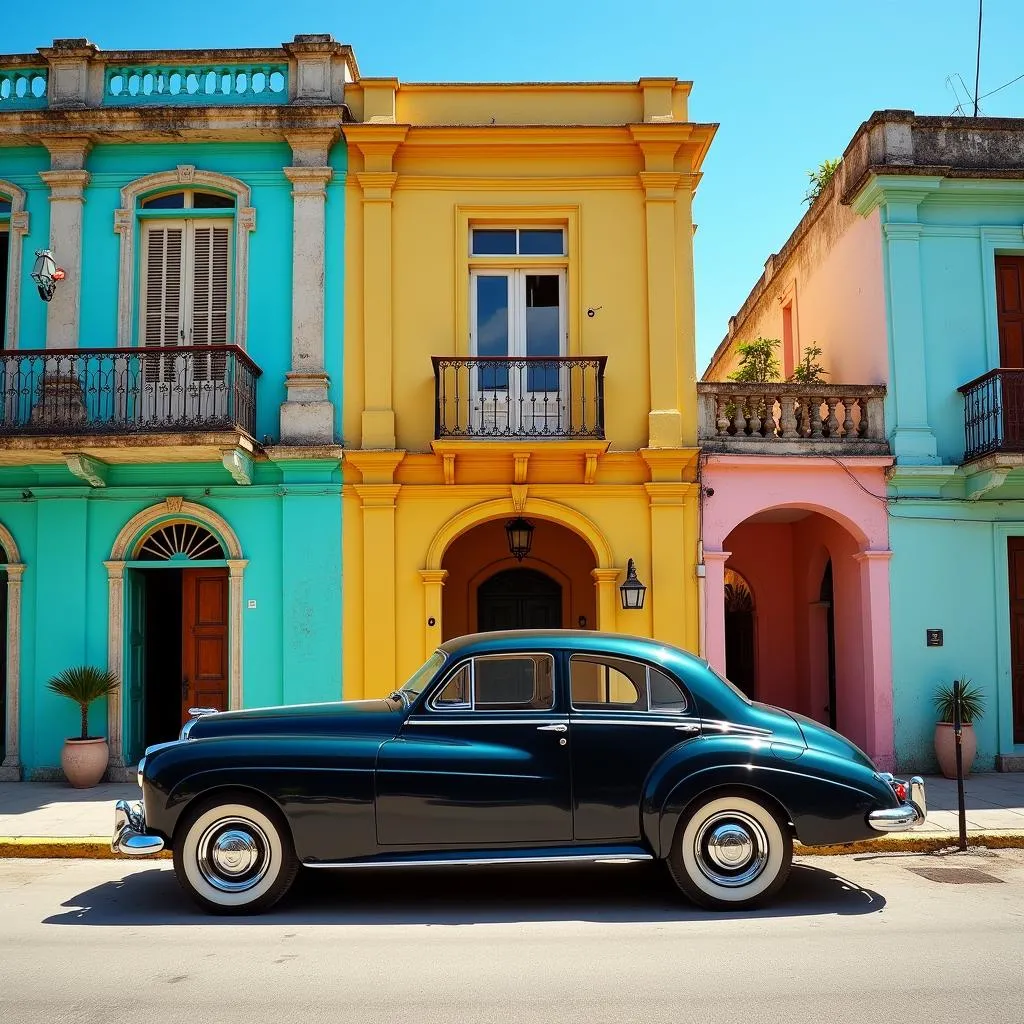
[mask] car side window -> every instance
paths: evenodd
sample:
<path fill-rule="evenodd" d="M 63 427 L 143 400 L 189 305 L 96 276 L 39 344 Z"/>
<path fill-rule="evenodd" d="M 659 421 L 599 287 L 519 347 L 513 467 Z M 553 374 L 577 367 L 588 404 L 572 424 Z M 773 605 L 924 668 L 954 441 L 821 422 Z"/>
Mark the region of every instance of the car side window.
<path fill-rule="evenodd" d="M 610 657 L 574 655 L 570 661 L 570 682 L 572 706 L 583 709 L 630 710 L 648 710 L 646 666 L 629 660 Z"/>
<path fill-rule="evenodd" d="M 467 709 L 471 707 L 471 672 L 470 665 L 468 662 L 461 665 L 441 688 L 432 701 L 432 706 L 439 709 Z"/>
<path fill-rule="evenodd" d="M 657 668 L 649 667 L 648 676 L 650 710 L 655 711 L 686 712 L 689 708 L 689 703 L 685 694 L 679 685 L 673 679 Z"/>
<path fill-rule="evenodd" d="M 549 655 L 526 654 L 477 657 L 473 664 L 473 710 L 486 712 L 505 710 L 551 710 L 554 705 L 554 683 L 553 660 Z"/>

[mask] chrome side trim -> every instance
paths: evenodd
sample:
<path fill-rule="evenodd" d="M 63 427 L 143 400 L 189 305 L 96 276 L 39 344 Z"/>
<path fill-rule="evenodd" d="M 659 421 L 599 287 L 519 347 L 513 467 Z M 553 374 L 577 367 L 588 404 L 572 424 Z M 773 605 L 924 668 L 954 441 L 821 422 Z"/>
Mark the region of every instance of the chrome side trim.
<path fill-rule="evenodd" d="M 532 725 L 536 727 L 547 724 L 568 724 L 568 720 L 564 718 L 553 718 L 549 716 L 532 718 L 492 718 L 470 712 L 460 717 L 446 717 L 439 713 L 434 717 L 407 718 L 404 725 L 435 725 Z"/>
<path fill-rule="evenodd" d="M 734 733 L 742 735 L 763 736 L 769 736 L 773 735 L 771 730 L 758 727 L 750 726 L 719 720 L 702 719 L 702 726 L 705 731 L 710 730 L 725 733 Z"/>
<path fill-rule="evenodd" d="M 596 718 L 581 718 L 573 717 L 571 721 L 573 725 L 610 725 L 655 726 L 669 727 L 682 730 L 691 728 L 695 731 L 700 731 L 700 724 L 691 721 L 681 723 L 678 718 L 674 720 L 649 720 L 638 718 L 624 718 L 608 716 Z"/>
<path fill-rule="evenodd" d="M 619 864 L 654 860 L 653 856 L 648 854 L 610 854 L 594 855 L 582 854 L 552 856 L 442 859 L 431 858 L 388 861 L 334 862 L 330 863 L 302 862 L 304 867 L 323 869 L 341 869 L 390 867 L 425 867 L 556 863 L 577 863 L 581 862 Z"/>

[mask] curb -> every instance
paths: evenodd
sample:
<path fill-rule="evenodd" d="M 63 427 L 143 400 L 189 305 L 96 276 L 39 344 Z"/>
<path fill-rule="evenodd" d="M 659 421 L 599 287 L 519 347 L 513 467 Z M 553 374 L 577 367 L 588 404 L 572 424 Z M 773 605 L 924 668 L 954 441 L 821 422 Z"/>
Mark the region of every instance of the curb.
<path fill-rule="evenodd" d="M 112 852 L 109 838 L 91 837 L 0 837 L 0 859 L 77 859 L 106 860 L 171 859 L 170 850 L 144 858 L 131 857 Z"/>
<path fill-rule="evenodd" d="M 172 853 L 166 850 L 146 857 L 132 857 L 112 852 L 109 839 L 100 837 L 0 837 L 0 859 L 166 860 L 171 859 Z M 794 843 L 794 856 L 831 856 L 860 854 L 913 853 L 930 853 L 949 849 L 957 845 L 958 837 L 951 833 L 921 835 L 905 834 L 900 836 L 892 835 L 840 845 L 820 846 L 806 846 L 798 842 Z M 968 832 L 969 847 L 992 849 L 1024 849 L 1024 832 Z"/>

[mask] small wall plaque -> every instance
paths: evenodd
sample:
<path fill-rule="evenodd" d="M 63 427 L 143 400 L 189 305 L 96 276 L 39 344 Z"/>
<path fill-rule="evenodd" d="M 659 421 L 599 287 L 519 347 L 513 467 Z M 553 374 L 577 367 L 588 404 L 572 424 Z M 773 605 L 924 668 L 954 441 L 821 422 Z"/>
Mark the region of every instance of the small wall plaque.
<path fill-rule="evenodd" d="M 250 598 L 247 602 L 248 609 L 257 609 L 257 601 Z"/>
<path fill-rule="evenodd" d="M 926 646 L 931 647 L 939 647 L 943 646 L 944 640 L 944 633 L 943 629 L 926 629 Z"/>

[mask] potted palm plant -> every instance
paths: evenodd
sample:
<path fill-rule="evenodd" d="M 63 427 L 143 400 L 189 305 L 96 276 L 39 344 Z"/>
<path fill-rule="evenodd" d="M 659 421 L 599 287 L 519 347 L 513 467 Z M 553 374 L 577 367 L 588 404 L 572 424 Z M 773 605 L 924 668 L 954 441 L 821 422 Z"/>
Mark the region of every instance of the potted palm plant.
<path fill-rule="evenodd" d="M 956 771 L 954 721 L 954 684 L 944 684 L 938 688 L 933 699 L 939 716 L 934 735 L 935 750 L 941 771 L 946 778 L 956 778 Z M 984 714 L 984 694 L 970 679 L 965 678 L 961 681 L 961 744 L 964 775 L 968 775 L 977 749 L 977 742 L 973 722 Z"/>
<path fill-rule="evenodd" d="M 66 738 L 61 757 L 62 768 L 69 783 L 76 788 L 87 788 L 97 785 L 106 770 L 109 757 L 109 749 L 105 738 L 88 736 L 88 714 L 90 704 L 114 691 L 118 685 L 118 680 L 111 672 L 90 666 L 80 666 L 67 669 L 50 679 L 47 685 L 50 690 L 68 698 L 79 705 L 81 716 L 81 736 Z"/>

